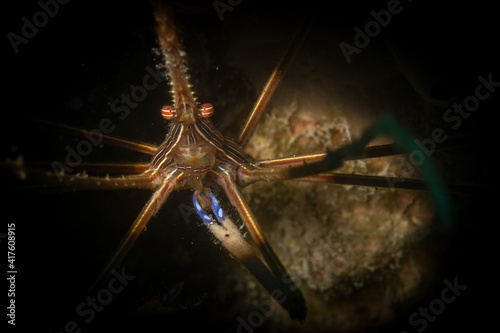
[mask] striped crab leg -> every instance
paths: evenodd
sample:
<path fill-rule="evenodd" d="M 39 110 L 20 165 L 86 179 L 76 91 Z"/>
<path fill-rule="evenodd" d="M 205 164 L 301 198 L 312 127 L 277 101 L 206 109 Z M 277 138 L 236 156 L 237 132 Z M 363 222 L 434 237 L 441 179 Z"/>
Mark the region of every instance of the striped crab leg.
<path fill-rule="evenodd" d="M 156 190 L 136 218 L 134 222 L 130 227 L 120 243 L 109 260 L 102 270 L 99 276 L 90 289 L 92 291 L 109 278 L 113 270 L 118 267 L 118 266 L 129 251 L 131 249 L 151 218 L 156 214 L 172 192 L 174 190 L 178 188 L 178 179 L 182 176 L 182 172 L 176 170 L 163 179 L 161 185 Z"/>
<path fill-rule="evenodd" d="M 204 223 L 211 232 L 231 254 L 237 258 L 257 279 L 273 298 L 285 309 L 289 312 L 291 318 L 303 321 L 307 311 L 305 301 L 301 292 L 290 278 L 287 271 L 274 252 L 265 238 L 253 215 L 244 201 L 236 186 L 222 170 L 223 178 L 220 183 L 226 191 L 231 202 L 237 209 L 258 248 L 260 253 L 264 256 L 265 262 L 261 261 L 258 255 L 244 238 L 239 229 L 230 218 L 226 215 L 212 192 L 206 187 L 203 192 L 195 192 L 193 198 L 195 209 Z M 211 210 L 214 214 L 208 214 L 206 210 Z"/>
<path fill-rule="evenodd" d="M 87 190 L 110 190 L 129 189 L 133 188 L 138 189 L 146 189 L 153 190 L 157 188 L 159 184 L 159 179 L 154 173 L 144 172 L 119 176 L 109 176 L 102 177 L 90 176 L 84 171 L 78 174 L 69 174 L 61 170 L 61 172 L 55 172 L 43 170 L 36 168 L 37 164 L 25 163 L 20 159 L 17 160 L 4 162 L 0 164 L 0 168 L 14 175 L 23 182 L 19 189 L 29 190 L 28 193 L 45 192 L 51 190 L 64 191 Z M 140 171 L 144 170 L 143 166 L 138 166 L 134 164 L 124 164 L 115 166 L 119 169 L 127 168 L 130 171 Z M 102 172 L 101 166 L 108 172 L 107 168 L 110 164 L 105 163 L 95 166 Z M 37 185 L 30 185 L 30 183 L 23 183 L 25 180 Z M 10 189 L 16 189 L 15 187 Z"/>
<path fill-rule="evenodd" d="M 238 188 L 237 184 L 233 180 L 235 177 L 232 170 L 219 165 L 219 171 L 217 175 L 213 174 L 217 182 L 224 190 L 232 205 L 235 207 L 243 221 L 257 248 L 264 258 L 274 277 L 281 286 L 281 290 L 286 296 L 287 302 L 283 306 L 290 314 L 292 318 L 302 320 L 306 314 L 306 308 L 305 301 L 302 294 L 296 285 L 290 280 L 290 275 L 270 245 L 256 219 Z"/>
<path fill-rule="evenodd" d="M 80 137 L 87 139 L 90 137 L 95 141 L 94 145 L 100 144 L 101 142 L 131 150 L 132 150 L 151 155 L 155 154 L 158 148 L 156 145 L 129 139 L 124 139 L 92 131 L 86 131 L 76 127 L 37 119 L 30 119 L 27 120 L 40 124 L 42 128 L 53 130 L 70 135 Z"/>
<path fill-rule="evenodd" d="M 323 159 L 310 163 L 304 163 L 300 165 L 280 168 L 257 168 L 253 169 L 245 168 L 240 168 L 237 172 L 236 178 L 238 185 L 244 186 L 257 181 L 266 180 L 277 180 L 296 179 L 308 177 L 316 177 L 321 174 L 328 173 L 337 168 L 339 168 L 348 157 L 361 155 L 367 144 L 374 138 L 379 135 L 386 134 L 393 136 L 397 144 L 408 152 L 420 150 L 413 140 L 412 136 L 399 126 L 391 116 L 385 116 L 375 125 L 367 129 L 359 139 L 334 151 L 328 151 Z M 438 209 L 443 228 L 446 230 L 451 230 L 452 224 L 449 199 L 445 194 L 445 188 L 440 180 L 432 162 L 428 159 L 424 159 L 419 167 L 426 184 L 426 188 L 431 194 Z"/>
<path fill-rule="evenodd" d="M 290 45 L 280 60 L 264 87 L 253 109 L 246 122 L 237 142 L 242 147 L 244 147 L 250 138 L 254 131 L 262 114 L 275 91 L 286 72 L 297 51 L 306 37 L 312 24 L 313 16 L 307 16 L 294 37 Z"/>

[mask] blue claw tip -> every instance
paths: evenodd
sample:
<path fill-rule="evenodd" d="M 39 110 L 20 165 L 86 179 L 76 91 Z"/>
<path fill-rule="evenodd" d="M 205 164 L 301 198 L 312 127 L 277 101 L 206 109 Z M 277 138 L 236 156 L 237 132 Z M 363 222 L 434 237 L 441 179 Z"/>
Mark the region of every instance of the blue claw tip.
<path fill-rule="evenodd" d="M 219 221 L 221 221 L 225 219 L 225 215 L 224 212 L 220 206 L 219 202 L 217 200 L 213 194 L 213 193 L 210 192 L 210 196 L 212 207 L 212 209 L 216 216 Z"/>
<path fill-rule="evenodd" d="M 195 209 L 198 214 L 203 221 L 203 222 L 208 223 L 210 224 L 214 222 L 214 221 L 211 216 L 206 213 L 198 201 L 196 194 L 193 194 L 193 201 Z"/>

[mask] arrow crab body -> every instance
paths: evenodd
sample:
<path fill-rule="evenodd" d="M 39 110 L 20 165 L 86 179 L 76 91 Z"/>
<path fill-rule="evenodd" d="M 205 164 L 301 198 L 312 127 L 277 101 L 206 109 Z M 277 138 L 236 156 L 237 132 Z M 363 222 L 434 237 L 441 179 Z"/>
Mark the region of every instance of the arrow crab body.
<path fill-rule="evenodd" d="M 385 178 L 333 174 L 332 171 L 340 167 L 344 161 L 376 156 L 387 156 L 414 149 L 407 137 L 389 117 L 366 131 L 359 139 L 335 151 L 269 160 L 255 160 L 243 150 L 275 89 L 292 58 L 306 34 L 306 28 L 301 28 L 266 85 L 255 107 L 238 139 L 233 141 L 228 139 L 215 127 L 210 117 L 217 111 L 210 103 L 201 104 L 196 100 L 189 81 L 187 62 L 188 55 L 184 52 L 171 17 L 163 6 L 155 3 L 154 10 L 160 47 L 165 61 L 165 66 L 171 88 L 172 105 L 161 108 L 161 114 L 169 123 L 169 130 L 162 144 L 157 146 L 129 141 L 120 143 L 111 137 L 103 136 L 103 141 L 152 155 L 150 162 L 139 172 L 120 177 L 93 177 L 85 175 L 59 174 L 44 175 L 44 181 L 57 183 L 61 180 L 71 189 L 108 189 L 131 188 L 147 189 L 154 192 L 127 232 L 104 268 L 96 285 L 108 279 L 112 271 L 118 267 L 127 253 L 132 247 L 150 220 L 166 202 L 173 191 L 184 189 L 193 189 L 193 205 L 203 223 L 229 252 L 248 268 L 270 295 L 289 313 L 291 318 L 301 321 L 306 317 L 306 302 L 301 292 L 293 282 L 287 270 L 267 240 L 253 213 L 241 194 L 239 187 L 262 181 L 296 179 L 310 182 L 351 184 L 356 183 L 369 186 L 387 187 L 389 181 Z M 219 202 L 222 191 L 238 214 L 250 236 L 246 239 Z M 389 134 L 398 139 L 402 145 L 393 144 L 366 148 L 367 144 L 379 134 Z M 419 189 L 426 187 L 426 182 L 405 180 L 391 183 Z M 57 129 L 78 134 L 76 130 L 56 124 Z M 442 216 L 446 217 L 446 202 L 441 207 Z M 36 172 L 26 170 L 27 177 L 37 176 Z M 428 170 L 423 173 L 428 180 L 433 171 Z M 441 193 L 438 183 L 437 188 L 433 193 Z"/>

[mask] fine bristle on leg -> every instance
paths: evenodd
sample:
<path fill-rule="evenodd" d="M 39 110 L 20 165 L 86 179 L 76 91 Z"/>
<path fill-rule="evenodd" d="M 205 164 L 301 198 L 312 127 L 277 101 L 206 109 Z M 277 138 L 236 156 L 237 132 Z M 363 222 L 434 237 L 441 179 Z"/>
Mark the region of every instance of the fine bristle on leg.
<path fill-rule="evenodd" d="M 111 275 L 113 270 L 117 268 L 125 256 L 133 246 L 151 218 L 153 216 L 157 213 L 160 208 L 166 201 L 170 194 L 177 186 L 175 175 L 170 175 L 170 177 L 165 178 L 159 188 L 154 193 L 139 214 L 116 249 L 106 265 L 104 267 L 99 276 L 90 289 L 92 291 L 107 280 Z"/>

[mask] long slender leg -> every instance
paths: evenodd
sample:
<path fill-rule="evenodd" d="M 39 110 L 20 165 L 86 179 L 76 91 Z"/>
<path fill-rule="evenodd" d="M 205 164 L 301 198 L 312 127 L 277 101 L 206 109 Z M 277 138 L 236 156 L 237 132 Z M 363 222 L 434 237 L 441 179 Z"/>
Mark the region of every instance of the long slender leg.
<path fill-rule="evenodd" d="M 430 190 L 425 179 L 419 179 L 396 177 L 389 177 L 364 175 L 333 173 L 329 173 L 293 179 L 299 181 L 316 182 L 347 185 L 366 186 L 381 188 L 387 188 L 403 190 L 424 191 Z M 483 194 L 493 190 L 493 186 L 475 184 L 459 183 L 447 183 L 443 183 L 445 193 L 451 194 Z"/>
<path fill-rule="evenodd" d="M 63 172 L 56 173 L 54 172 L 41 170 L 36 168 L 26 168 L 22 160 L 5 162 L 0 165 L 0 169 L 4 169 L 5 172 L 11 173 L 20 180 L 20 184 L 15 184 L 23 188 L 30 185 L 32 181 L 36 184 L 32 189 L 38 189 L 42 191 L 56 189 L 60 191 L 89 190 L 104 190 L 127 189 L 132 188 L 153 190 L 157 188 L 159 179 L 155 173 L 147 172 L 122 176 L 107 177 L 99 177 L 89 176 L 84 172 L 80 174 L 67 174 Z"/>
<path fill-rule="evenodd" d="M 289 280 L 284 281 L 272 274 L 268 267 L 261 261 L 252 248 L 243 237 L 239 229 L 234 223 L 223 211 L 214 195 L 206 187 L 205 192 L 193 194 L 195 208 L 206 226 L 228 251 L 234 256 L 249 270 L 276 301 L 282 305 L 289 312 L 292 319 L 303 320 L 306 314 L 305 305 L 300 312 L 295 309 L 292 302 L 297 296 L 293 294 L 294 290 L 283 283 Z M 219 223 L 216 222 L 211 216 L 207 214 L 200 201 L 210 201 L 212 210 Z"/>
<path fill-rule="evenodd" d="M 132 174 L 137 174 L 146 171 L 150 164 L 148 163 L 111 163 L 103 162 L 105 163 L 95 162 L 83 162 L 78 165 L 72 168 L 72 172 L 94 172 L 109 173 Z M 52 162 L 41 162 L 25 161 L 26 166 L 35 168 L 46 169 L 52 169 Z"/>
<path fill-rule="evenodd" d="M 341 166 L 347 158 L 361 155 L 365 149 L 365 145 L 378 135 L 387 132 L 389 133 L 397 131 L 396 134 L 406 139 L 405 143 L 412 147 L 416 146 L 411 139 L 407 139 L 406 134 L 399 133 L 401 130 L 390 117 L 386 117 L 376 125 L 366 131 L 360 139 L 338 149 L 334 151 L 327 152 L 324 157 L 317 155 L 313 155 L 310 157 L 300 157 L 296 159 L 291 159 L 290 165 L 301 163 L 301 165 L 293 167 L 269 169 L 267 168 L 258 168 L 254 169 L 246 168 L 240 168 L 238 174 L 238 184 L 245 185 L 261 180 L 277 180 L 292 179 L 313 176 L 322 173 L 326 173 Z M 307 163 L 309 158 L 313 162 Z M 282 165 L 287 163 L 281 163 Z"/>
<path fill-rule="evenodd" d="M 426 180 L 395 177 L 387 177 L 363 175 L 333 173 L 328 174 L 322 174 L 300 178 L 296 178 L 295 180 L 312 182 L 319 182 L 336 184 L 366 186 L 382 188 L 391 188 L 426 191 L 428 187 L 425 181 Z"/>
<path fill-rule="evenodd" d="M 292 166 L 315 162 L 322 160 L 327 156 L 327 153 L 320 153 L 316 154 L 311 154 L 299 156 L 257 161 L 256 165 L 260 167 L 267 168 Z M 408 153 L 407 151 L 395 143 L 389 144 L 365 147 L 361 153 L 361 154 L 354 156 L 345 156 L 343 161 L 382 157 L 386 157 L 396 155 Z M 476 139 L 469 137 L 467 138 L 450 138 L 445 143 L 437 144 L 434 151 L 440 151 L 450 149 L 462 148 L 468 146 L 474 146 Z"/>
<path fill-rule="evenodd" d="M 130 249 L 132 248 L 135 242 L 148 223 L 152 216 L 154 216 L 165 202 L 172 191 L 177 188 L 177 174 L 175 173 L 170 175 L 162 181 L 161 186 L 157 189 L 141 211 L 135 220 L 103 269 L 99 277 L 89 290 L 92 290 L 100 285 L 98 284 L 105 282 L 110 276 L 112 272 L 121 262 Z"/>
<path fill-rule="evenodd" d="M 304 22 L 295 36 L 292 42 L 268 80 L 249 117 L 237 141 L 240 146 L 244 147 L 252 135 L 259 120 L 263 112 L 290 64 L 293 59 L 296 52 L 299 48 L 306 36 L 309 30 L 311 22 L 311 18 L 309 16 Z"/>
<path fill-rule="evenodd" d="M 318 153 L 316 154 L 310 154 L 306 155 L 273 159 L 258 161 L 254 164 L 259 167 L 267 168 L 282 167 L 303 165 L 304 164 L 317 162 L 323 160 L 327 155 L 327 153 Z M 366 147 L 360 155 L 356 156 L 345 156 L 343 159 L 344 161 L 361 159 L 390 156 L 404 153 L 405 152 L 394 144 L 385 145 Z"/>
<path fill-rule="evenodd" d="M 386 188 L 427 191 L 428 187 L 425 179 L 412 179 L 408 178 L 332 173 L 323 173 L 316 175 L 310 175 L 305 177 L 293 178 L 299 181 L 318 182 L 347 185 L 368 186 Z M 258 168 L 253 170 L 245 169 L 241 172 L 251 174 L 254 181 L 258 179 L 262 180 L 277 179 L 290 179 L 287 168 L 321 161 L 325 159 L 327 153 L 314 154 L 284 158 L 257 161 L 255 164 Z M 391 144 L 366 147 L 360 155 L 352 156 L 344 156 L 343 161 L 373 158 L 378 157 L 384 157 L 407 153 L 407 151 L 395 143 Z M 488 187 L 474 184 L 444 183 L 444 189 L 447 193 L 460 194 L 472 194 L 483 193 L 488 190 Z M 469 137 L 467 138 L 454 138 L 436 146 L 435 151 L 460 148 L 468 146 L 472 146 L 476 143 L 474 138 Z"/>
<path fill-rule="evenodd" d="M 140 152 L 151 155 L 155 154 L 158 148 L 156 145 L 151 144 L 128 139 L 124 139 L 115 137 L 100 133 L 95 133 L 91 131 L 86 131 L 79 128 L 61 124 L 46 121 L 35 119 L 29 119 L 30 120 L 42 124 L 44 127 L 64 133 L 92 140 L 100 144 L 101 142 L 120 147 Z"/>
<path fill-rule="evenodd" d="M 428 182 L 424 179 L 420 179 L 397 177 L 363 175 L 334 173 L 323 173 L 303 177 L 291 178 L 288 168 L 264 168 L 266 169 L 245 170 L 241 173 L 248 173 L 250 182 L 240 183 L 242 185 L 246 185 L 258 181 L 267 180 L 289 180 L 326 183 L 344 185 L 366 186 L 370 187 L 387 188 L 391 188 L 404 190 L 429 191 Z M 443 191 L 446 193 L 461 194 L 474 194 L 485 193 L 489 187 L 472 184 L 444 183 Z"/>
<path fill-rule="evenodd" d="M 397 144 L 404 148 L 407 152 L 420 151 L 420 149 L 411 136 L 407 132 L 397 125 L 395 121 L 389 115 L 380 120 L 377 124 L 365 131 L 360 139 L 335 151 L 327 152 L 326 156 L 322 160 L 294 167 L 280 168 L 271 169 L 265 168 L 239 168 L 237 177 L 236 177 L 238 185 L 246 185 L 259 180 L 278 180 L 308 177 L 329 172 L 341 166 L 346 157 L 353 156 L 360 156 L 368 143 L 379 134 L 391 134 L 396 140 Z M 448 198 L 445 194 L 445 190 L 437 174 L 431 161 L 426 157 L 419 166 L 424 179 L 438 209 L 438 213 L 444 229 L 448 231 L 452 229 L 452 222 L 450 212 L 450 203 Z"/>
<path fill-rule="evenodd" d="M 265 258 L 269 263 L 273 272 L 277 276 L 282 276 L 286 271 L 285 267 L 283 266 L 266 239 L 253 214 L 237 188 L 236 184 L 232 180 L 227 170 L 221 169 L 218 179 L 218 183 L 222 186 L 231 202 L 241 215 L 244 222 L 247 227 L 249 232 L 256 243 L 259 249 L 263 254 Z"/>
<path fill-rule="evenodd" d="M 323 160 L 327 155 L 327 153 L 319 153 L 315 154 L 310 154 L 306 155 L 282 158 L 257 161 L 255 164 L 259 167 L 268 168 L 281 167 L 294 166 L 317 162 Z M 386 145 L 382 145 L 366 147 L 360 155 L 354 156 L 345 156 L 343 159 L 344 161 L 370 158 L 391 156 L 394 155 L 403 154 L 404 150 L 399 147 L 395 144 L 388 144 Z"/>
<path fill-rule="evenodd" d="M 291 300 L 288 311 L 296 318 L 305 317 L 306 308 L 304 299 L 300 291 L 291 280 L 286 269 L 277 256 L 264 235 L 254 216 L 237 187 L 228 171 L 220 165 L 219 172 L 215 177 L 217 182 L 224 190 L 231 203 L 237 210 L 257 247 L 262 254 L 273 274 L 279 281 L 287 280 L 287 285 L 283 283 L 282 287 L 291 295 Z"/>
<path fill-rule="evenodd" d="M 334 173 L 323 173 L 302 177 L 292 178 L 290 171 L 288 167 L 299 165 L 307 161 L 311 163 L 322 160 L 326 154 L 317 154 L 323 157 L 320 159 L 312 155 L 299 158 L 291 158 L 292 162 L 288 163 L 288 159 L 270 160 L 271 163 L 265 164 L 266 168 L 248 169 L 241 169 L 240 173 L 245 180 L 239 183 L 241 185 L 247 185 L 256 181 L 271 180 L 289 180 L 326 183 L 346 185 L 367 186 L 371 187 L 401 189 L 406 190 L 429 191 L 428 182 L 424 179 L 365 175 Z M 489 187 L 475 184 L 443 183 L 445 192 L 452 194 L 476 194 L 488 192 Z M 268 168 L 269 165 L 281 165 L 285 165 L 284 167 Z"/>

